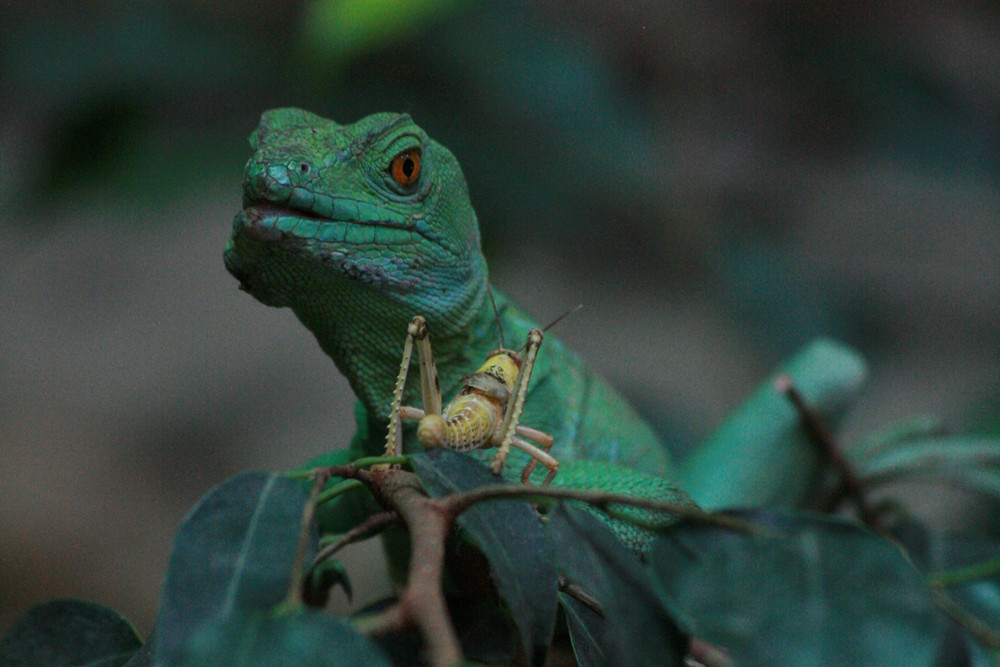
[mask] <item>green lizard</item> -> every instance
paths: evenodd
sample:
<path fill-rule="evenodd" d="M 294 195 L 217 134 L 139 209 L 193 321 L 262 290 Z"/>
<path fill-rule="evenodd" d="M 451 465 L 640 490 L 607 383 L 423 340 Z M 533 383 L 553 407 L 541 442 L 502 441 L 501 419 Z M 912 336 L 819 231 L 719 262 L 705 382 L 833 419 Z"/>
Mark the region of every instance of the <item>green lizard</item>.
<path fill-rule="evenodd" d="M 457 159 L 403 114 L 379 113 L 344 126 L 300 109 L 266 111 L 250 140 L 254 152 L 244 171 L 244 210 L 236 216 L 224 256 L 227 269 L 240 281 L 242 288 L 267 305 L 291 308 L 343 373 L 359 399 L 358 429 L 351 446 L 360 456 L 384 452 L 390 406 L 408 324 L 418 314 L 428 323 L 443 396 L 454 396 L 462 376 L 475 370 L 498 345 L 496 318 L 509 340 L 523 340 L 536 323 L 495 289 L 498 317 L 488 299 L 487 265 L 481 251 L 477 219 Z M 676 502 L 690 502 L 674 480 L 683 475 L 683 486 L 714 508 L 735 503 L 795 503 L 804 496 L 817 460 L 792 408 L 767 383 L 678 471 L 655 433 L 618 394 L 554 336 L 548 334 L 535 365 L 521 422 L 554 437 L 551 453 L 560 464 L 552 486 L 600 489 Z M 786 367 L 824 416 L 832 416 L 845 405 L 864 379 L 864 362 L 853 352 L 829 341 L 818 341 Z M 522 451 L 512 451 L 503 473 L 514 481 L 529 459 Z M 647 542 L 648 534 L 618 525 L 615 531 L 635 548 Z M 420 385 L 414 378 L 403 393 L 404 405 L 420 405 Z M 404 452 L 419 449 L 411 426 L 404 435 Z"/>
<path fill-rule="evenodd" d="M 408 323 L 417 314 L 428 322 L 443 395 L 449 397 L 460 387 L 460 378 L 475 369 L 497 345 L 497 320 L 487 294 L 487 265 L 480 248 L 480 233 L 463 174 L 455 157 L 403 114 L 380 113 L 343 126 L 300 109 L 279 109 L 266 112 L 250 140 L 254 152 L 244 171 L 244 210 L 236 217 L 224 260 L 244 289 L 266 305 L 291 308 L 347 378 L 363 409 L 354 445 L 366 455 L 379 455 L 384 449 L 391 399 Z M 554 485 L 638 493 L 675 501 L 682 497 L 668 481 L 674 471 L 668 453 L 656 435 L 624 399 L 551 334 L 536 363 L 522 422 L 554 436 L 552 454 L 561 464 Z M 509 340 L 524 340 L 529 328 L 539 326 L 499 291 L 494 290 L 501 327 Z M 514 479 L 529 459 L 515 450 L 505 470 Z M 420 405 L 419 386 L 411 381 L 404 394 L 405 404 Z M 404 450 L 417 448 L 410 428 Z"/>

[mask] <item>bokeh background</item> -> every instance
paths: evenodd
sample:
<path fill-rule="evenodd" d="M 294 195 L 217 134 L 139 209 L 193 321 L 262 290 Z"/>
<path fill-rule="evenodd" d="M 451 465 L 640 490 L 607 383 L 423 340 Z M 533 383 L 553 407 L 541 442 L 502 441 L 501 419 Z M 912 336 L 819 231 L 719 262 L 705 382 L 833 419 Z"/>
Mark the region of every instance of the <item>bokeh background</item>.
<path fill-rule="evenodd" d="M 832 336 L 859 348 L 871 362 L 871 382 L 839 431 L 845 443 L 909 415 L 934 412 L 953 430 L 997 433 L 1000 422 L 1000 11 L 984 2 L 828 3 L 567 0 L 487 3 L 439 0 L 254 2 L 163 0 L 156 2 L 0 2 L 0 632 L 32 603 L 56 597 L 81 597 L 118 609 L 145 634 L 152 625 L 171 540 L 185 513 L 211 485 L 242 469 L 287 469 L 320 452 L 345 445 L 353 429 L 350 389 L 289 311 L 270 310 L 237 290 L 220 257 L 237 209 L 247 136 L 267 107 L 300 106 L 345 123 L 378 110 L 406 110 L 464 164 L 495 283 L 544 321 L 581 302 L 587 307 L 559 325 L 558 333 L 630 396 L 678 453 L 700 441 L 776 363 L 817 335 Z M 385 594 L 375 550 L 355 549 L 345 555 L 360 604 Z"/>

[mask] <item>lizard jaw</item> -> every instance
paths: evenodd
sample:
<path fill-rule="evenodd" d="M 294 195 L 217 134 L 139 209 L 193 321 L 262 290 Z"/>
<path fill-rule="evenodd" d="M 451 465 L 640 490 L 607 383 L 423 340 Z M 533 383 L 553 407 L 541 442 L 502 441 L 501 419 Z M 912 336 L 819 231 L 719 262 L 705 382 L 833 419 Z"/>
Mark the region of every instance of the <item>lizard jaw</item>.
<path fill-rule="evenodd" d="M 393 219 L 377 220 L 352 220 L 329 218 L 296 208 L 287 208 L 268 202 L 251 202 L 237 217 L 237 226 L 242 221 L 243 231 L 266 242 L 277 242 L 282 244 L 315 243 L 335 248 L 396 246 L 413 244 L 420 230 L 418 225 Z"/>

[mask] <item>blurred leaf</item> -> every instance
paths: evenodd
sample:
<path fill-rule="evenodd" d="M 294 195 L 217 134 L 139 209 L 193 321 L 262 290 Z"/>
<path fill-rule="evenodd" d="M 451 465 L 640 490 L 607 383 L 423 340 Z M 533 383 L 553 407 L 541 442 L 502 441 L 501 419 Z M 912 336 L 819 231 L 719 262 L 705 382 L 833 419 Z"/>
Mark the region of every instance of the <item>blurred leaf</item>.
<path fill-rule="evenodd" d="M 953 483 L 966 489 L 994 496 L 1000 501 L 1000 441 L 994 438 L 974 436 L 955 436 L 951 437 L 930 438 L 904 443 L 894 448 L 876 452 L 862 463 L 860 471 L 866 484 L 875 485 L 912 478 L 936 477 Z"/>
<path fill-rule="evenodd" d="M 284 665 L 325 667 L 365 665 L 369 666 L 390 665 L 388 661 L 375 645 L 344 623 L 326 614 L 299 609 L 289 614 L 276 615 L 234 612 L 226 617 L 213 620 L 190 637 L 177 653 L 178 659 L 171 661 L 169 665 L 225 665 L 235 667 L 260 667 Z"/>
<path fill-rule="evenodd" d="M 179 648 L 201 627 L 215 619 L 226 618 L 236 611 L 268 609 L 283 601 L 288 591 L 299 537 L 303 508 L 308 498 L 300 483 L 278 474 L 247 472 L 230 478 L 210 491 L 188 515 L 177 536 L 168 566 L 157 626 L 156 658 L 171 660 Z M 307 563 L 315 552 L 314 535 L 313 542 L 305 557 Z"/>
<path fill-rule="evenodd" d="M 820 516 L 757 512 L 736 514 L 759 525 L 767 532 L 750 536 L 713 526 L 683 522 L 672 528 L 653 547 L 650 564 L 664 592 L 692 618 L 694 636 L 729 650 L 739 665 L 805 664 L 846 665 L 872 664 L 931 665 L 944 640 L 944 624 L 939 620 L 926 582 L 896 546 L 851 522 Z"/>
<path fill-rule="evenodd" d="M 915 415 L 879 430 L 858 442 L 850 446 L 850 454 L 852 459 L 863 460 L 871 458 L 913 440 L 944 435 L 944 425 L 941 419 L 935 415 Z"/>
<path fill-rule="evenodd" d="M 536 513 L 526 501 L 490 501 L 475 505 L 458 516 L 457 522 L 487 558 L 499 593 L 506 604 L 517 627 L 528 656 L 544 656 L 552 638 L 557 610 L 557 577 L 545 549 L 546 536 Z M 462 492 L 479 487 L 504 483 L 480 462 L 459 452 L 439 448 L 412 456 L 413 467 L 428 493 L 436 497 Z"/>
<path fill-rule="evenodd" d="M 99 665 L 103 667 L 115 667 L 126 664 L 142 645 L 142 640 L 130 624 L 118 613 L 97 604 L 75 600 L 55 600 L 35 606 L 19 618 L 0 642 L 0 665 L 7 667 L 31 667 L 45 665 Z"/>
<path fill-rule="evenodd" d="M 594 660 L 598 664 L 623 665 L 655 664 L 660 665 L 681 664 L 687 651 L 688 640 L 679 628 L 667 605 L 654 593 L 648 572 L 596 516 L 559 502 L 550 515 L 547 527 L 554 559 L 559 572 L 571 582 L 580 586 L 600 602 L 605 616 L 600 620 L 578 605 L 568 606 L 565 599 L 561 596 L 578 660 Z M 606 656 L 606 663 L 599 659 Z"/>
<path fill-rule="evenodd" d="M 465 8 L 469 4 L 448 0 L 314 0 L 305 6 L 303 25 L 305 48 L 314 55 L 323 55 L 326 60 L 339 64 L 358 54 L 375 50 L 397 40 L 410 38 L 424 27 L 426 23 L 457 8 Z"/>
<path fill-rule="evenodd" d="M 773 382 L 778 375 L 787 374 L 807 402 L 827 424 L 835 421 L 858 392 L 867 374 L 864 360 L 853 350 L 832 340 L 819 339 L 793 357 L 727 418 L 706 443 L 685 460 L 680 474 L 681 486 L 706 510 L 735 506 L 796 505 L 802 501 L 810 489 L 819 470 L 818 448 L 800 426 L 800 418 L 788 398 L 775 389 Z"/>

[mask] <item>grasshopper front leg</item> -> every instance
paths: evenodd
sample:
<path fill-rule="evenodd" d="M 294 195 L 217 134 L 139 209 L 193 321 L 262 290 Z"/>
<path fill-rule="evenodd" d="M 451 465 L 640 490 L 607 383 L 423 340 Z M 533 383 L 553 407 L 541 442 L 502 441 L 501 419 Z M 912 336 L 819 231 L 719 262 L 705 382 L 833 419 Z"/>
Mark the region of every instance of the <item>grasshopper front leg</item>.
<path fill-rule="evenodd" d="M 543 483 L 548 484 L 558 471 L 558 462 L 546 452 L 551 446 L 552 440 L 550 436 L 537 432 L 547 438 L 547 446 L 542 450 L 516 437 L 520 418 L 524 407 L 529 381 L 543 337 L 541 330 L 532 328 L 529 332 L 525 352 L 522 358 L 522 362 L 499 432 L 501 437 L 498 451 L 491 464 L 491 470 L 498 475 L 506 461 L 512 443 L 533 457 L 534 461 L 529 464 L 522 475 L 522 482 L 527 479 L 537 462 L 541 462 L 551 471 Z"/>
<path fill-rule="evenodd" d="M 401 447 L 402 431 L 400 419 L 401 403 L 409 368 L 414 342 L 416 342 L 420 367 L 421 388 L 424 413 L 429 414 L 440 415 L 442 403 L 440 384 L 430 347 L 429 330 L 425 320 L 422 316 L 418 315 L 413 318 L 408 326 L 401 364 L 394 390 L 385 450 L 385 456 L 396 456 Z"/>

